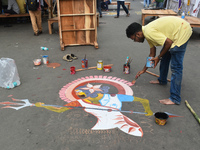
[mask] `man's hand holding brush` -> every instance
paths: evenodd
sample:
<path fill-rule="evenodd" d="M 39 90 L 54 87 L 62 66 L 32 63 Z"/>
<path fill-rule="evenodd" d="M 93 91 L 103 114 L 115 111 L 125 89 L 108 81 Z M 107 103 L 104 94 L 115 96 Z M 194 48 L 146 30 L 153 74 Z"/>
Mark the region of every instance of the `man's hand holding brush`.
<path fill-rule="evenodd" d="M 136 74 L 134 81 L 133 79 L 132 84 L 134 85 L 136 81 L 137 78 L 138 80 L 138 77 L 142 74 L 146 72 L 146 68 L 144 71 L 144 69 L 140 71 Z"/>

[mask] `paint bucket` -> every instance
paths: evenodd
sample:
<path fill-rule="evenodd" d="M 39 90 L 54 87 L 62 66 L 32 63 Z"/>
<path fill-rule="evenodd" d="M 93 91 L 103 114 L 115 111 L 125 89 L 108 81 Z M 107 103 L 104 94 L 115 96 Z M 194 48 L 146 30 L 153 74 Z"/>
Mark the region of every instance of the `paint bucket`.
<path fill-rule="evenodd" d="M 37 66 L 41 65 L 41 59 L 34 59 L 33 61 L 35 66 Z"/>
<path fill-rule="evenodd" d="M 97 70 L 102 70 L 103 68 L 103 61 L 101 60 L 100 59 L 97 63 Z"/>
<path fill-rule="evenodd" d="M 124 64 L 123 69 L 123 73 L 126 74 L 130 74 L 130 64 L 126 65 L 128 64 Z"/>
<path fill-rule="evenodd" d="M 48 55 L 41 56 L 43 57 L 43 64 L 49 64 L 49 59 Z"/>
<path fill-rule="evenodd" d="M 87 68 L 88 66 L 88 60 L 87 59 L 83 59 L 81 60 L 82 66 L 82 68 Z"/>
<path fill-rule="evenodd" d="M 154 66 L 154 61 L 151 61 L 152 58 L 155 58 L 153 57 L 147 57 L 146 66 L 146 67 L 153 68 Z"/>
<path fill-rule="evenodd" d="M 155 120 L 156 124 L 161 125 L 165 125 L 169 116 L 165 113 L 163 112 L 158 112 L 154 114 L 155 118 Z"/>
<path fill-rule="evenodd" d="M 110 71 L 112 67 L 110 66 L 105 66 L 103 68 L 105 73 L 106 72 L 110 72 Z"/>
<path fill-rule="evenodd" d="M 76 73 L 75 67 L 73 66 L 71 66 L 70 69 L 70 74 L 72 75 Z"/>

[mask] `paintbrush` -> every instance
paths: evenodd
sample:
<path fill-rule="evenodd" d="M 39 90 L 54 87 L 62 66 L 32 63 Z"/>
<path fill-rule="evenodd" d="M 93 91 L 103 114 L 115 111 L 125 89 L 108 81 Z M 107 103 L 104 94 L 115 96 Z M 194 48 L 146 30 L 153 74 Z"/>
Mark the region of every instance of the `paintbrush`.
<path fill-rule="evenodd" d="M 93 69 L 96 69 L 98 67 L 96 66 L 92 66 L 94 67 L 89 67 L 85 69 L 79 69 L 75 70 L 76 72 L 81 71 Z M 113 66 L 113 64 L 109 64 L 107 65 L 103 65 L 103 67 L 108 66 Z"/>
<path fill-rule="evenodd" d="M 86 63 L 86 55 L 85 53 L 84 62 L 85 68 L 87 68 Z"/>
<path fill-rule="evenodd" d="M 137 79 L 138 79 L 138 77 L 140 76 L 136 75 L 134 80 L 132 82 L 133 86 L 135 84 Z"/>
<path fill-rule="evenodd" d="M 126 64 L 126 68 L 128 65 L 129 63 L 130 65 L 130 61 L 131 57 L 130 56 Z"/>
<path fill-rule="evenodd" d="M 133 59 L 131 59 L 129 63 L 130 65 Z"/>

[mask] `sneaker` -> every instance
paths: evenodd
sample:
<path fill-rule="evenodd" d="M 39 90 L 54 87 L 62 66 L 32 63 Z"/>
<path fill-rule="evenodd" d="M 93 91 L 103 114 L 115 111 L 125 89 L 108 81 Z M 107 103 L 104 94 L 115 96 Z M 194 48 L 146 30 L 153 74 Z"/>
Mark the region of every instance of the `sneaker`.
<path fill-rule="evenodd" d="M 119 18 L 119 16 L 115 16 L 114 18 Z"/>
<path fill-rule="evenodd" d="M 125 16 L 128 17 L 130 16 L 130 13 L 129 13 Z"/>

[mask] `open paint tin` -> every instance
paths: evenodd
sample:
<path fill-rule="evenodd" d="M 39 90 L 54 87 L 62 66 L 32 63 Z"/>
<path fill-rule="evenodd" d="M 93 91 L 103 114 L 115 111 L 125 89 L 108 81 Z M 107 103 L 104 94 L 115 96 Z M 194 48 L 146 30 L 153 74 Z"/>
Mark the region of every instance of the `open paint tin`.
<path fill-rule="evenodd" d="M 147 57 L 146 66 L 146 67 L 153 68 L 154 66 L 154 61 L 151 61 L 152 58 L 155 58 L 153 57 Z"/>
<path fill-rule="evenodd" d="M 41 59 L 34 59 L 33 61 L 35 66 L 37 66 L 41 65 Z"/>
<path fill-rule="evenodd" d="M 169 117 L 166 113 L 162 112 L 158 112 L 154 114 L 155 118 L 155 120 L 156 124 L 161 125 L 165 125 L 167 122 L 168 117 Z"/>
<path fill-rule="evenodd" d="M 105 66 L 103 67 L 104 71 L 105 72 L 110 72 L 112 67 L 110 66 Z"/>

